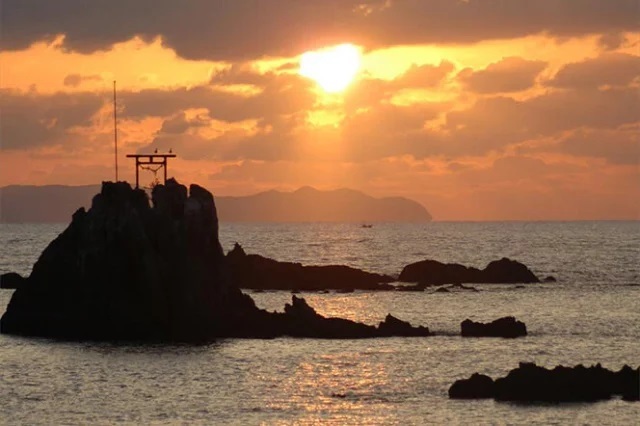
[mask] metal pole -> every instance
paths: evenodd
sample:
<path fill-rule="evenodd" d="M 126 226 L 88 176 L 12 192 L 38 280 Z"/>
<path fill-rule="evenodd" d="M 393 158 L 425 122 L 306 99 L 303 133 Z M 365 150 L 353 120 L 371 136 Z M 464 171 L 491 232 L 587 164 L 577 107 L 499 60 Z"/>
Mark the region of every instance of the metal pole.
<path fill-rule="evenodd" d="M 136 189 L 139 188 L 139 159 L 140 158 L 136 157 Z"/>
<path fill-rule="evenodd" d="M 114 134 L 115 168 L 115 177 L 116 183 L 118 180 L 118 144 L 117 121 L 117 114 L 116 91 L 116 82 L 114 79 L 113 84 L 113 107 L 114 129 Z"/>
<path fill-rule="evenodd" d="M 164 183 L 166 186 L 167 176 L 167 159 L 168 158 L 164 157 L 164 167 L 163 165 L 164 171 Z"/>

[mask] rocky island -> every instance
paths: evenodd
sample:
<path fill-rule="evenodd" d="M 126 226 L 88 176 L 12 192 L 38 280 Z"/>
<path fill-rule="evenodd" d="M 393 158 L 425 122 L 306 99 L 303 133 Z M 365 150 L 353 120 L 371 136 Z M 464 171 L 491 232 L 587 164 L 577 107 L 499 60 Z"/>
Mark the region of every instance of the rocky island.
<path fill-rule="evenodd" d="M 410 264 L 404 267 L 399 277 L 399 281 L 408 282 L 415 282 L 419 287 L 423 287 L 446 284 L 477 283 L 491 284 L 496 283 L 538 283 L 542 281 L 525 265 L 512 259 L 504 258 L 491 262 L 482 270 L 473 267 L 469 267 L 455 263 L 443 263 L 433 260 L 426 260 Z M 552 277 L 545 279 L 550 281 Z"/>
<path fill-rule="evenodd" d="M 449 389 L 449 397 L 453 399 L 476 399 L 493 398 L 499 401 L 504 401 L 556 403 L 561 402 L 594 402 L 609 399 L 616 395 L 627 401 L 640 401 L 640 367 L 635 369 L 626 365 L 620 370 L 616 372 L 603 367 L 599 364 L 589 367 L 578 365 L 574 367 L 558 366 L 552 369 L 548 369 L 538 366 L 534 363 L 520 363 L 519 367 L 510 371 L 505 377 L 494 380 L 490 377 L 482 374 L 474 373 L 470 378 L 456 381 Z"/>
<path fill-rule="evenodd" d="M 392 277 L 364 271 L 344 265 L 306 266 L 299 263 L 278 261 L 255 254 L 247 254 L 237 242 L 234 247 L 226 256 L 233 282 L 240 288 L 258 290 L 282 290 L 305 291 L 335 290 L 339 291 L 368 290 L 394 290 L 393 286 L 388 283 L 396 280 Z"/>
<path fill-rule="evenodd" d="M 212 194 L 198 185 L 184 186 L 171 178 L 165 185 L 157 185 L 152 192 L 150 205 L 147 194 L 125 182 L 104 182 L 100 193 L 93 197 L 90 209 L 81 208 L 74 213 L 71 223 L 42 253 L 31 273 L 14 293 L 0 323 L 1 333 L 69 339 L 114 340 L 204 341 L 222 337 L 254 337 L 267 338 L 281 336 L 332 338 L 358 338 L 392 336 L 428 336 L 428 328 L 414 327 L 390 315 L 377 327 L 337 318 L 326 318 L 318 314 L 301 299 L 295 297 L 282 313 L 272 313 L 257 308 L 253 300 L 236 286 L 219 242 L 217 210 Z"/>

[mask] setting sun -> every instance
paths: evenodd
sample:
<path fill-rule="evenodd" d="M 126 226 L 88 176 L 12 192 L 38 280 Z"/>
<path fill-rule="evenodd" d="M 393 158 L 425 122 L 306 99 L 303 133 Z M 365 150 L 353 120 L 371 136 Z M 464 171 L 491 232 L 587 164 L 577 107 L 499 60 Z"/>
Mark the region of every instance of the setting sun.
<path fill-rule="evenodd" d="M 342 44 L 337 46 L 317 51 L 307 52 L 302 55 L 300 62 L 300 74 L 317 82 L 326 92 L 333 93 L 343 91 L 355 77 L 360 67 L 360 52 L 358 48 L 351 44 Z"/>

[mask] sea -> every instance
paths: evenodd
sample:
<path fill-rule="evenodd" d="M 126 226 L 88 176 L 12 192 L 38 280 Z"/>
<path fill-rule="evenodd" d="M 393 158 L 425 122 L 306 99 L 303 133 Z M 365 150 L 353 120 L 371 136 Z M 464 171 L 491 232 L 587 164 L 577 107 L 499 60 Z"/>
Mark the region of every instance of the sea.
<path fill-rule="evenodd" d="M 58 425 L 161 424 L 252 425 L 326 424 L 343 425 L 556 424 L 631 425 L 640 423 L 640 404 L 616 399 L 595 403 L 523 404 L 484 400 L 470 401 L 448 400 L 447 391 L 454 381 L 478 372 L 497 378 L 505 375 L 520 362 L 533 362 L 546 367 L 600 364 L 610 369 L 640 365 L 640 221 L 599 221 L 591 222 L 435 222 L 420 224 L 381 223 L 368 228 L 355 224 L 310 223 L 306 224 L 228 223 L 220 224 L 220 240 L 226 252 L 238 241 L 247 252 L 308 265 L 344 264 L 374 272 L 398 275 L 404 265 L 428 258 L 483 268 L 489 261 L 507 257 L 525 263 L 538 277 L 554 276 L 558 282 L 526 285 L 475 285 L 479 292 L 422 293 L 357 291 L 349 294 L 302 293 L 319 313 L 377 325 L 389 313 L 413 324 L 428 326 L 436 335 L 431 337 L 336 340 L 279 338 L 270 340 L 227 339 L 201 346 L 68 342 L 0 335 L 0 424 Z M 0 229 L 0 273 L 13 271 L 28 275 L 43 248 L 65 228 L 65 224 L 1 224 Z M 459 337 L 461 320 L 489 321 L 509 314 L 526 323 L 529 336 L 516 339 Z M 281 311 L 292 296 L 289 292 L 249 293 L 260 307 Z M 1 290 L 0 313 L 5 310 L 13 291 Z"/>

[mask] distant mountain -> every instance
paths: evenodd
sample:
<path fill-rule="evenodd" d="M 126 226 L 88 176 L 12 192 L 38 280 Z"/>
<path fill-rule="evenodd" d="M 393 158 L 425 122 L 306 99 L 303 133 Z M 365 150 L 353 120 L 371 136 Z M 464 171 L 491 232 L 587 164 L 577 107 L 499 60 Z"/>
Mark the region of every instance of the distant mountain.
<path fill-rule="evenodd" d="M 329 191 L 322 191 L 309 187 L 303 187 L 293 192 L 268 191 L 249 196 L 239 197 L 217 197 L 218 214 L 222 221 L 247 222 L 263 221 L 268 222 L 379 222 L 386 221 L 409 222 L 425 222 L 431 220 L 431 215 L 422 205 L 414 201 L 402 197 L 374 198 L 358 191 L 347 189 L 341 189 Z"/>
<path fill-rule="evenodd" d="M 375 198 L 358 191 L 347 189 L 341 189 L 330 191 L 322 191 L 309 187 L 304 187 L 292 192 L 268 191 L 249 196 L 236 197 L 230 196 L 215 196 L 219 219 L 224 222 L 391 222 L 426 222 L 431 220 L 431 214 L 420 204 L 407 198 L 397 197 Z M 72 186 L 50 185 L 48 186 L 9 186 L 0 188 L 0 222 L 16 223 L 69 222 L 73 212 L 82 206 L 89 207 L 93 196 L 100 191 L 100 185 Z"/>
<path fill-rule="evenodd" d="M 101 190 L 101 185 L 71 186 L 58 185 L 36 186 L 29 186 L 15 185 L 0 188 L 0 222 L 7 223 L 67 223 L 71 221 L 71 216 L 79 207 L 90 207 L 92 197 Z"/>

